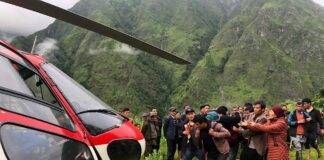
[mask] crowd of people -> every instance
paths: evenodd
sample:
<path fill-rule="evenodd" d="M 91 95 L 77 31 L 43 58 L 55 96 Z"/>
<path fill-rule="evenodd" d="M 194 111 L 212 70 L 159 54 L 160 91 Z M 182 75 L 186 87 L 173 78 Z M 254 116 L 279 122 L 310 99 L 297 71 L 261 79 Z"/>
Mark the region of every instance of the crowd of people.
<path fill-rule="evenodd" d="M 302 151 L 304 147 L 307 151 L 306 159 L 310 160 L 310 147 L 314 148 L 317 152 L 318 160 L 322 157 L 320 149 L 317 143 L 317 139 L 320 135 L 324 136 L 323 110 L 322 112 L 313 107 L 310 99 L 306 98 L 301 101 L 296 102 L 296 106 L 293 112 L 289 112 L 286 105 L 274 105 L 268 108 L 264 101 L 257 101 L 252 104 L 247 102 L 243 107 L 234 107 L 230 110 L 225 106 L 220 106 L 213 108 L 209 105 L 204 105 L 200 106 L 200 111 L 196 112 L 191 106 L 187 105 L 183 107 L 183 112 L 181 113 L 174 107 L 169 108 L 169 114 L 163 121 L 154 108 L 148 113 L 143 114 L 143 124 L 141 129 L 146 141 L 146 147 L 145 156 L 151 154 L 154 150 L 158 151 L 160 147 L 160 139 L 163 134 L 167 143 L 167 160 L 173 160 L 176 152 L 181 160 L 191 160 L 195 157 L 199 160 L 234 160 L 238 159 L 243 160 L 289 160 L 289 149 L 294 149 L 296 152 L 296 160 L 302 160 L 303 156 Z"/>

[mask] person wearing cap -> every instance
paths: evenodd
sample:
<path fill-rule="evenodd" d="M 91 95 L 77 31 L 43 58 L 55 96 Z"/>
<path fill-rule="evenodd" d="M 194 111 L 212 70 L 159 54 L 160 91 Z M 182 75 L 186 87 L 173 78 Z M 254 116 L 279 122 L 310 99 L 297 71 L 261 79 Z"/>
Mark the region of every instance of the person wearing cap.
<path fill-rule="evenodd" d="M 224 133 L 228 133 L 228 136 L 221 137 L 217 137 L 217 141 L 214 142 L 220 142 L 220 143 L 216 145 L 218 150 L 222 152 L 219 153 L 222 153 L 218 156 L 218 160 L 222 160 L 229 159 L 230 155 L 230 148 L 229 141 L 228 141 L 232 136 L 232 135 L 228 129 L 221 123 L 220 122 L 221 116 L 217 111 L 217 109 L 221 108 L 223 107 L 219 107 L 214 111 L 215 110 L 207 112 L 206 118 L 209 122 L 211 126 L 215 131 L 219 131 L 221 127 L 222 128 L 225 128 Z M 225 112 L 227 112 L 227 108 L 226 107 Z M 225 114 L 226 113 L 222 112 L 223 113 Z"/>
<path fill-rule="evenodd" d="M 159 128 L 157 116 L 157 112 L 150 112 L 148 116 L 146 121 L 145 121 L 141 130 L 141 131 L 144 136 L 146 143 L 146 147 L 145 154 L 143 155 L 147 156 L 152 153 L 153 153 L 154 150 L 158 150 L 158 136 L 160 128 Z"/>
<path fill-rule="evenodd" d="M 285 115 L 284 111 L 281 107 L 280 105 L 274 105 L 269 112 L 269 121 L 265 124 L 259 124 L 255 122 L 249 122 L 245 125 L 247 128 L 257 132 L 263 132 L 268 134 L 267 137 L 267 160 L 289 160 L 289 153 L 288 146 L 286 142 L 287 132 L 288 126 L 285 119 Z"/>
<path fill-rule="evenodd" d="M 303 108 L 303 103 L 301 102 L 297 102 L 296 105 L 296 109 L 292 112 L 289 115 L 287 119 L 288 121 L 289 128 L 289 132 L 288 132 L 291 138 L 290 139 L 295 148 L 296 152 L 296 160 L 302 160 L 302 142 L 305 142 L 305 128 L 304 130 L 305 123 L 307 123 L 311 119 L 309 115 Z"/>
<path fill-rule="evenodd" d="M 316 149 L 318 155 L 318 159 L 320 159 L 322 156 L 316 140 L 318 135 L 317 134 L 319 133 L 323 135 L 324 135 L 324 124 L 322 120 L 321 119 L 320 111 L 314 108 L 310 99 L 308 98 L 306 98 L 302 100 L 304 107 L 309 115 L 311 119 L 308 123 L 306 123 L 304 128 L 305 130 L 306 141 L 305 145 L 305 149 L 307 149 L 308 150 L 307 155 L 307 159 L 310 160 L 310 146 L 311 146 Z M 319 131 L 318 129 L 318 125 L 320 129 Z"/>
<path fill-rule="evenodd" d="M 183 136 L 184 134 L 184 145 L 183 149 L 184 155 L 184 160 L 192 160 L 194 156 L 195 157 L 199 160 L 203 160 L 204 159 L 204 155 L 202 150 L 200 146 L 199 140 L 195 133 L 196 133 L 197 128 L 195 127 L 195 123 L 193 122 L 195 115 L 195 111 L 191 108 L 187 108 L 185 111 L 186 116 L 188 120 L 188 124 L 187 122 L 184 126 Z"/>
<path fill-rule="evenodd" d="M 211 122 L 215 122 L 219 121 L 220 118 L 218 113 L 215 111 L 210 111 L 205 115 L 207 116 L 205 116 L 208 121 Z"/>
<path fill-rule="evenodd" d="M 178 126 L 179 128 L 179 121 L 180 120 L 176 119 L 177 112 L 178 113 L 176 108 L 174 107 L 170 107 L 169 110 L 169 116 L 164 120 L 163 131 L 165 138 L 167 142 L 167 160 L 173 160 L 175 152 L 176 152 L 177 144 L 179 144 L 179 138 L 178 140 L 179 135 L 178 130 L 179 132 Z"/>

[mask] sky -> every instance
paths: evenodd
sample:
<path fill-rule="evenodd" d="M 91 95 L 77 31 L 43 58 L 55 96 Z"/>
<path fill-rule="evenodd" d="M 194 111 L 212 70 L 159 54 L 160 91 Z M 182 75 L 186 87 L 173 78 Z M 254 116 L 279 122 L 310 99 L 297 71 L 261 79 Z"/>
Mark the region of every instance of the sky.
<path fill-rule="evenodd" d="M 28 35 L 45 28 L 50 24 L 54 22 L 55 19 L 47 16 L 42 15 L 38 13 L 31 11 L 18 7 L 2 2 L 0 2 L 0 31 L 3 32 L 10 34 L 19 35 Z M 42 0 L 44 1 L 60 7 L 66 9 L 68 9 L 72 7 L 75 3 L 79 1 L 80 0 Z"/>
<path fill-rule="evenodd" d="M 324 6 L 324 0 L 312 0 L 315 2 L 321 5 L 322 6 Z"/>
<path fill-rule="evenodd" d="M 3 2 L 0 2 L 0 31 L 3 32 L 15 35 L 22 35 L 26 36 L 42 29 L 46 28 L 49 24 L 53 23 L 55 19 L 47 16 L 42 15 L 32 11 L 27 10 L 22 8 L 7 4 Z M 71 8 L 74 4 L 78 2 L 80 0 L 42 0 L 55 5 L 65 9 Z M 324 0 L 312 0 L 315 2 L 323 6 L 324 6 Z"/>

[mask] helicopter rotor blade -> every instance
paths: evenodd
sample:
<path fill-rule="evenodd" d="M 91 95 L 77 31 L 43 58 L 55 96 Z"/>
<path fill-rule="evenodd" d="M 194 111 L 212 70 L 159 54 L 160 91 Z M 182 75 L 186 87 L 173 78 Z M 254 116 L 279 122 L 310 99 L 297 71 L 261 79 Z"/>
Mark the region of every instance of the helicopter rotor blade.
<path fill-rule="evenodd" d="M 174 55 L 168 52 L 157 47 L 147 43 L 132 36 L 125 33 L 119 31 L 115 29 L 81 16 L 69 11 L 53 5 L 39 0 L 0 0 L 1 1 L 14 5 L 30 10 L 52 17 L 66 22 L 97 33 L 116 40 L 123 43 L 127 44 L 133 47 L 144 51 L 150 54 L 155 55 L 173 62 L 180 64 L 191 64 L 190 62 Z"/>

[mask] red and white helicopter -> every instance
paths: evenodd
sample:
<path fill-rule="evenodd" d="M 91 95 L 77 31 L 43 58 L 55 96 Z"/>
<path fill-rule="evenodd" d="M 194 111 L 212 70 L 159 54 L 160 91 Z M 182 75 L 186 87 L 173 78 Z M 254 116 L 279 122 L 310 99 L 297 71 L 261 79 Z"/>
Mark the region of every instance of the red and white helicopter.
<path fill-rule="evenodd" d="M 145 149 L 145 139 L 139 130 L 126 118 L 107 105 L 67 75 L 54 66 L 41 56 L 24 52 L 12 46 L 4 41 L 0 41 L 0 156 L 0 160 L 94 160 L 139 160 Z M 189 64 L 191 63 L 174 55 L 126 34 L 68 11 L 39 0 L 0 0 L 1 1 L 35 11 L 84 28 L 119 41 L 152 54 L 174 62 L 180 64 Z"/>

